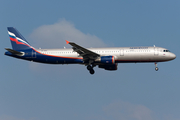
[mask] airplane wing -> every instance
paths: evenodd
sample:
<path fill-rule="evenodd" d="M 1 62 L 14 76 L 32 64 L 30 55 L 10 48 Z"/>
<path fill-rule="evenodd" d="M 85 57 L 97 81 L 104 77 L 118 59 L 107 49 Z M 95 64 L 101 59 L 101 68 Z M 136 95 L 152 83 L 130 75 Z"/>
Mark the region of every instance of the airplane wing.
<path fill-rule="evenodd" d="M 75 43 L 71 42 L 70 42 L 66 40 L 66 43 L 71 45 L 73 50 L 76 52 L 81 56 L 82 56 L 84 61 L 85 61 L 89 60 L 87 61 L 92 60 L 98 59 L 96 58 L 100 56 L 100 55 L 94 52 L 80 46 Z"/>

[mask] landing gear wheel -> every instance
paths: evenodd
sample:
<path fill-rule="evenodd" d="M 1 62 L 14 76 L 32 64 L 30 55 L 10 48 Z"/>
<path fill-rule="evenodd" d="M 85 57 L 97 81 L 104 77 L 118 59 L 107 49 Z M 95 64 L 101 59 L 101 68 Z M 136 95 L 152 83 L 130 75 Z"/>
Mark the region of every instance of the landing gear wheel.
<path fill-rule="evenodd" d="M 160 69 L 157 67 L 155 67 L 155 70 L 158 71 Z"/>
<path fill-rule="evenodd" d="M 91 73 L 89 74 L 94 74 L 96 72 L 92 69 L 88 71 Z"/>
<path fill-rule="evenodd" d="M 87 65 L 87 70 L 89 70 L 90 74 L 94 74 L 95 72 L 93 68 L 94 67 L 96 66 L 92 64 L 93 65 Z"/>
<path fill-rule="evenodd" d="M 157 67 L 157 63 L 155 61 L 155 70 L 158 71 L 160 69 Z"/>
<path fill-rule="evenodd" d="M 87 67 L 88 70 L 91 70 L 92 68 L 89 64 Z"/>

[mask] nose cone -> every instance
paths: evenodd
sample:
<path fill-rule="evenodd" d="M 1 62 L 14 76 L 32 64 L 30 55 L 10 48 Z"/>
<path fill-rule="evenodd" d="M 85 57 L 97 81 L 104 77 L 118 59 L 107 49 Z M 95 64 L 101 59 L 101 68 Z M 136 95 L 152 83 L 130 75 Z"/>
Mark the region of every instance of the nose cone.
<path fill-rule="evenodd" d="M 176 58 L 176 55 L 173 53 L 172 52 L 170 56 L 172 60 Z"/>

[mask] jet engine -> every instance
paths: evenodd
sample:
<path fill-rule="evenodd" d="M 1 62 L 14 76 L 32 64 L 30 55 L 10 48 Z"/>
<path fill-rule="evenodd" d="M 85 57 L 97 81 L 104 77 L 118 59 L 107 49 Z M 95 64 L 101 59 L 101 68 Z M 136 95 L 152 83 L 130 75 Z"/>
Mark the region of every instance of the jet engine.
<path fill-rule="evenodd" d="M 104 64 L 114 64 L 115 62 L 115 57 L 113 56 L 101 56 L 100 58 L 100 62 Z"/>
<path fill-rule="evenodd" d="M 113 56 L 102 56 L 97 59 L 95 60 L 101 63 L 101 64 L 97 66 L 100 68 L 104 68 L 106 70 L 117 70 L 117 65 L 119 64 L 115 63 L 115 57 Z"/>

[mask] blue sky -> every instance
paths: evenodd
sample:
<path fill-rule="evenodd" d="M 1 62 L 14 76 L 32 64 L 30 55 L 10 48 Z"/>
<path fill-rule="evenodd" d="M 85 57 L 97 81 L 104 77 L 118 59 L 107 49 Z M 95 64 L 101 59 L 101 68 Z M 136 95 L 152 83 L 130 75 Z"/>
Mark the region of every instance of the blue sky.
<path fill-rule="evenodd" d="M 61 119 L 66 120 L 117 120 L 121 119 L 128 120 L 179 120 L 180 102 L 179 88 L 180 80 L 180 65 L 179 61 L 180 49 L 180 1 L 176 0 L 155 0 L 136 0 L 138 1 L 131 0 L 127 1 L 117 0 L 110 1 L 106 0 L 93 0 L 89 1 L 79 0 L 50 0 L 52 1 L 33 0 L 29 1 L 19 0 L 14 1 L 10 0 L 1 0 L 0 9 L 1 20 L 0 18 L 1 51 L 0 58 L 1 58 L 0 67 L 1 78 L 0 81 L 0 120 L 57 120 Z M 61 48 L 65 47 L 70 48 L 70 46 L 65 44 L 65 38 L 87 47 L 101 47 L 105 46 L 110 47 L 139 46 L 157 46 L 164 47 L 176 54 L 177 58 L 172 61 L 158 64 L 159 72 L 154 71 L 154 63 L 130 64 L 118 64 L 118 71 L 106 71 L 102 69 L 95 68 L 96 73 L 91 76 L 84 66 L 78 65 L 49 65 L 30 62 L 4 56 L 5 48 L 11 48 L 10 41 L 6 30 L 9 26 L 15 27 L 19 30 L 32 46 L 39 48 Z"/>

